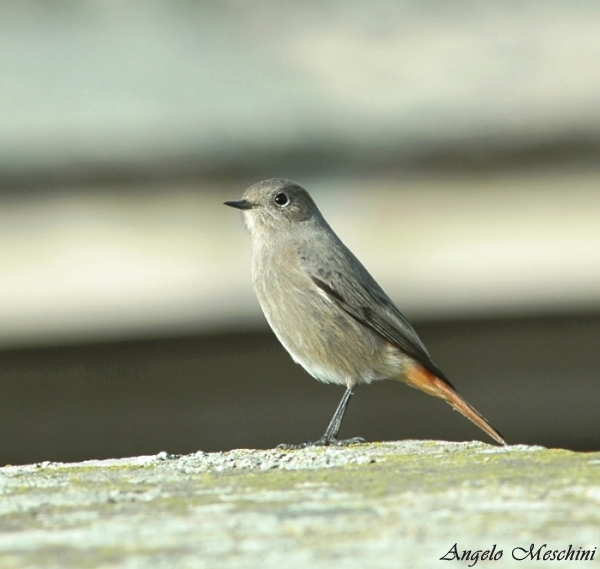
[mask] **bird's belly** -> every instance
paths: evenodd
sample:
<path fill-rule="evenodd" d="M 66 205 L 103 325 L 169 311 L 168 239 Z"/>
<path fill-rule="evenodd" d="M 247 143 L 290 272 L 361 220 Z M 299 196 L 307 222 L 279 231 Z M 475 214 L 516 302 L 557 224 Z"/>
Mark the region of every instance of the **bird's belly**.
<path fill-rule="evenodd" d="M 402 371 L 406 359 L 400 351 L 382 338 L 375 332 L 356 321 L 338 306 L 309 290 L 305 297 L 289 295 L 276 299 L 271 294 L 269 298 L 258 295 L 266 317 L 275 334 L 294 360 L 301 365 L 310 375 L 323 382 L 343 384 L 351 387 L 360 383 L 369 383 L 375 380 L 397 377 Z"/>

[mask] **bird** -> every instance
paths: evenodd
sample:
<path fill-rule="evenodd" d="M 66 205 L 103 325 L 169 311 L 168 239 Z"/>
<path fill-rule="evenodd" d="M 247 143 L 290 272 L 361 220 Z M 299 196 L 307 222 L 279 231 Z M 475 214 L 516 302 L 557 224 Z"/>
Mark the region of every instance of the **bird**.
<path fill-rule="evenodd" d="M 506 444 L 504 438 L 474 407 L 461 397 L 441 369 L 434 363 L 425 346 L 409 322 L 362 264 L 330 227 L 307 190 L 295 182 L 281 178 L 274 178 L 256 183 L 247 189 L 240 200 L 223 202 L 228 206 L 242 210 L 245 224 L 252 238 L 252 277 L 253 287 L 266 319 L 276 336 L 295 362 L 299 364 L 313 377 L 321 382 L 345 385 L 345 392 L 323 436 L 315 441 L 292 445 L 279 445 L 288 448 L 302 448 L 306 446 L 343 445 L 364 442 L 360 437 L 342 440 L 337 438 L 349 402 L 357 386 L 381 380 L 397 380 L 443 400 L 476 425 L 497 443 Z"/>

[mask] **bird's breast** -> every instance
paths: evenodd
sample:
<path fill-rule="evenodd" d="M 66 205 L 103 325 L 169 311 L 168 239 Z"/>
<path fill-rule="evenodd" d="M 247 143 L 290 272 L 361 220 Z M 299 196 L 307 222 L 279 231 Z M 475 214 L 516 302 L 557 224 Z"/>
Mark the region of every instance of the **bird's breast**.
<path fill-rule="evenodd" d="M 375 332 L 356 321 L 335 302 L 322 293 L 302 269 L 293 255 L 284 253 L 255 256 L 253 268 L 253 279 L 255 291 L 266 318 L 277 337 L 296 362 L 303 366 L 309 374 L 322 381 L 350 385 L 392 377 L 400 372 L 402 361 L 396 351 L 390 351 L 390 345 Z"/>

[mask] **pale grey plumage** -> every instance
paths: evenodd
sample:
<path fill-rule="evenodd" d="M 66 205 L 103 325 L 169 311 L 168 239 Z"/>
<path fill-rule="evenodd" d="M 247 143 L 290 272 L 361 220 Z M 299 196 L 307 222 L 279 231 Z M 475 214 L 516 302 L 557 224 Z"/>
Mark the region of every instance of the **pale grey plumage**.
<path fill-rule="evenodd" d="M 365 268 L 337 236 L 325 220 L 308 192 L 298 184 L 284 179 L 274 179 L 260 182 L 247 189 L 241 201 L 225 203 L 243 210 L 245 222 L 251 234 L 253 243 L 253 285 L 259 301 L 271 328 L 296 362 L 300 364 L 314 377 L 322 381 L 344 384 L 348 391 L 321 443 L 328 444 L 334 442 L 350 395 L 356 385 L 382 379 L 406 380 L 412 385 L 448 400 L 447 396 L 407 378 L 407 371 L 414 369 L 417 364 L 443 385 L 443 389 L 454 391 L 445 376 L 433 362 L 421 340 L 402 314 Z"/>

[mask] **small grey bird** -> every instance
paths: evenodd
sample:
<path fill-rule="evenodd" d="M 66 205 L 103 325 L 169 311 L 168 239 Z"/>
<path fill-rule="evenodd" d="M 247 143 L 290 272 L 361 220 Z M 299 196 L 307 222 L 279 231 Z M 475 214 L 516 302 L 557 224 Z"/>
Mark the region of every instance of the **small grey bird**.
<path fill-rule="evenodd" d="M 283 179 L 271 179 L 255 184 L 247 189 L 240 201 L 228 201 L 224 204 L 243 210 L 245 223 L 251 234 L 253 245 L 253 265 L 252 270 L 254 289 L 267 320 L 275 334 L 294 360 L 317 380 L 345 385 L 346 391 L 323 436 L 317 442 L 294 446 L 347 444 L 364 440 L 359 438 L 338 441 L 337 437 L 345 411 L 356 386 L 386 379 L 402 381 L 429 394 L 443 399 L 484 431 L 498 443 L 506 444 L 502 436 L 471 405 L 461 398 L 440 369 L 434 364 L 423 343 L 403 315 L 360 262 L 331 229 L 307 191 L 296 183 Z"/>

